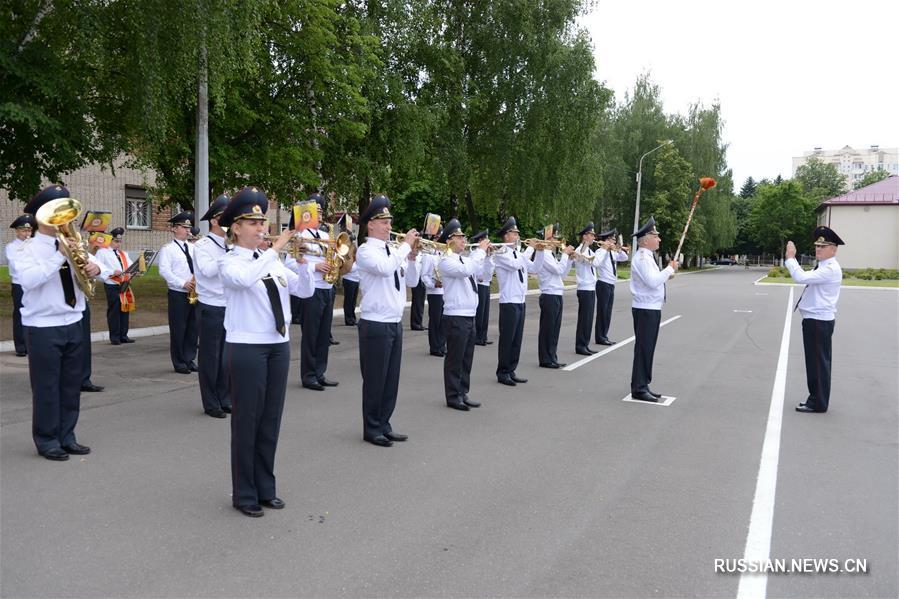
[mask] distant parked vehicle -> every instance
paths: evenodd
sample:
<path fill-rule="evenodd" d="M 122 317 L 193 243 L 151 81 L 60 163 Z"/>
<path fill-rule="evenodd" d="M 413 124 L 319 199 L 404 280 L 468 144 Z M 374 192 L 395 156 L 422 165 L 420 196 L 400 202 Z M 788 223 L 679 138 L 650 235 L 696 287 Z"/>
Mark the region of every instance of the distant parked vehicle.
<path fill-rule="evenodd" d="M 712 264 L 717 265 L 734 265 L 738 263 L 734 260 L 726 257 L 722 257 L 712 261 Z"/>

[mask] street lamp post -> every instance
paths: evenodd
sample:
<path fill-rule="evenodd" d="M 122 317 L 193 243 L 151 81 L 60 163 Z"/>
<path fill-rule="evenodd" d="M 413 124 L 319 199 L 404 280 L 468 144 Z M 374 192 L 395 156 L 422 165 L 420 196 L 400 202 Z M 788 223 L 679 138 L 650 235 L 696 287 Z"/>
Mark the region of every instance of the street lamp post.
<path fill-rule="evenodd" d="M 640 210 L 640 202 L 642 178 L 642 164 L 645 157 L 659 149 L 669 144 L 673 143 L 673 140 L 669 139 L 651 150 L 643 154 L 640 159 L 638 165 L 638 172 L 636 176 L 637 187 L 635 211 L 633 232 L 637 232 L 639 226 Z M 635 253 L 637 248 L 637 241 L 635 235 L 632 239 L 631 253 L 632 251 L 632 258 Z"/>

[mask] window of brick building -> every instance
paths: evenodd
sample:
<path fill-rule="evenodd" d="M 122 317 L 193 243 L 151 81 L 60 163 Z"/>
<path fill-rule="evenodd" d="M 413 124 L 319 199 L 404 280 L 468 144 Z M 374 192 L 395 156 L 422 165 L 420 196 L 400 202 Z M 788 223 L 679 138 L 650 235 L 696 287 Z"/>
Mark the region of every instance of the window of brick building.
<path fill-rule="evenodd" d="M 130 229 L 143 229 L 147 230 L 151 228 L 151 202 L 147 197 L 147 192 L 145 188 L 137 186 L 125 185 L 125 217 L 126 227 Z"/>

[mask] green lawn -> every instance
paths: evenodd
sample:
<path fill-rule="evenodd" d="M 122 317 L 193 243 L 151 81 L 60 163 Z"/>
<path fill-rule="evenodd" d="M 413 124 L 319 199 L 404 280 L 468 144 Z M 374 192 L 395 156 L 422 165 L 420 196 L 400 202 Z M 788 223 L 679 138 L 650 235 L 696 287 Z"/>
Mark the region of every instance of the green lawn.
<path fill-rule="evenodd" d="M 899 280 L 868 280 L 847 278 L 843 280 L 842 285 L 847 286 L 887 287 L 899 288 Z M 758 282 L 761 283 L 776 283 L 797 284 L 792 278 L 774 277 L 766 277 Z"/>

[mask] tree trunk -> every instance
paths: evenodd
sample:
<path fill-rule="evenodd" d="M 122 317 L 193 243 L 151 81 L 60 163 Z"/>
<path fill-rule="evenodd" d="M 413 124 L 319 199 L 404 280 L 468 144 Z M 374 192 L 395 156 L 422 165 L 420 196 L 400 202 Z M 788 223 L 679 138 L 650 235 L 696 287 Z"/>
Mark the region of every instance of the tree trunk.
<path fill-rule="evenodd" d="M 450 207 L 450 215 L 449 219 L 456 218 L 458 217 L 458 201 L 457 196 L 452 192 L 449 199 Z"/>
<path fill-rule="evenodd" d="M 32 41 L 36 34 L 38 26 L 43 19 L 50 11 L 52 7 L 52 3 L 48 1 L 42 2 L 28 31 L 17 46 L 16 55 L 20 54 L 26 46 Z"/>
<path fill-rule="evenodd" d="M 358 212 L 360 217 L 371 201 L 371 182 L 370 178 L 367 174 L 363 179 L 362 192 L 358 202 Z M 360 245 L 364 242 L 367 237 L 367 227 L 360 223 L 357 244 Z"/>
<path fill-rule="evenodd" d="M 198 66 L 198 77 L 196 123 L 197 131 L 195 154 L 195 179 L 194 192 L 195 224 L 201 227 L 201 233 L 208 233 L 208 221 L 197 221 L 209 209 L 209 161 L 208 138 L 208 88 L 207 53 L 204 41 L 200 47 Z"/>
<path fill-rule="evenodd" d="M 472 234 L 476 233 L 480 230 L 478 218 L 475 209 L 470 189 L 466 189 L 465 202 L 467 210 L 468 211 Z"/>

